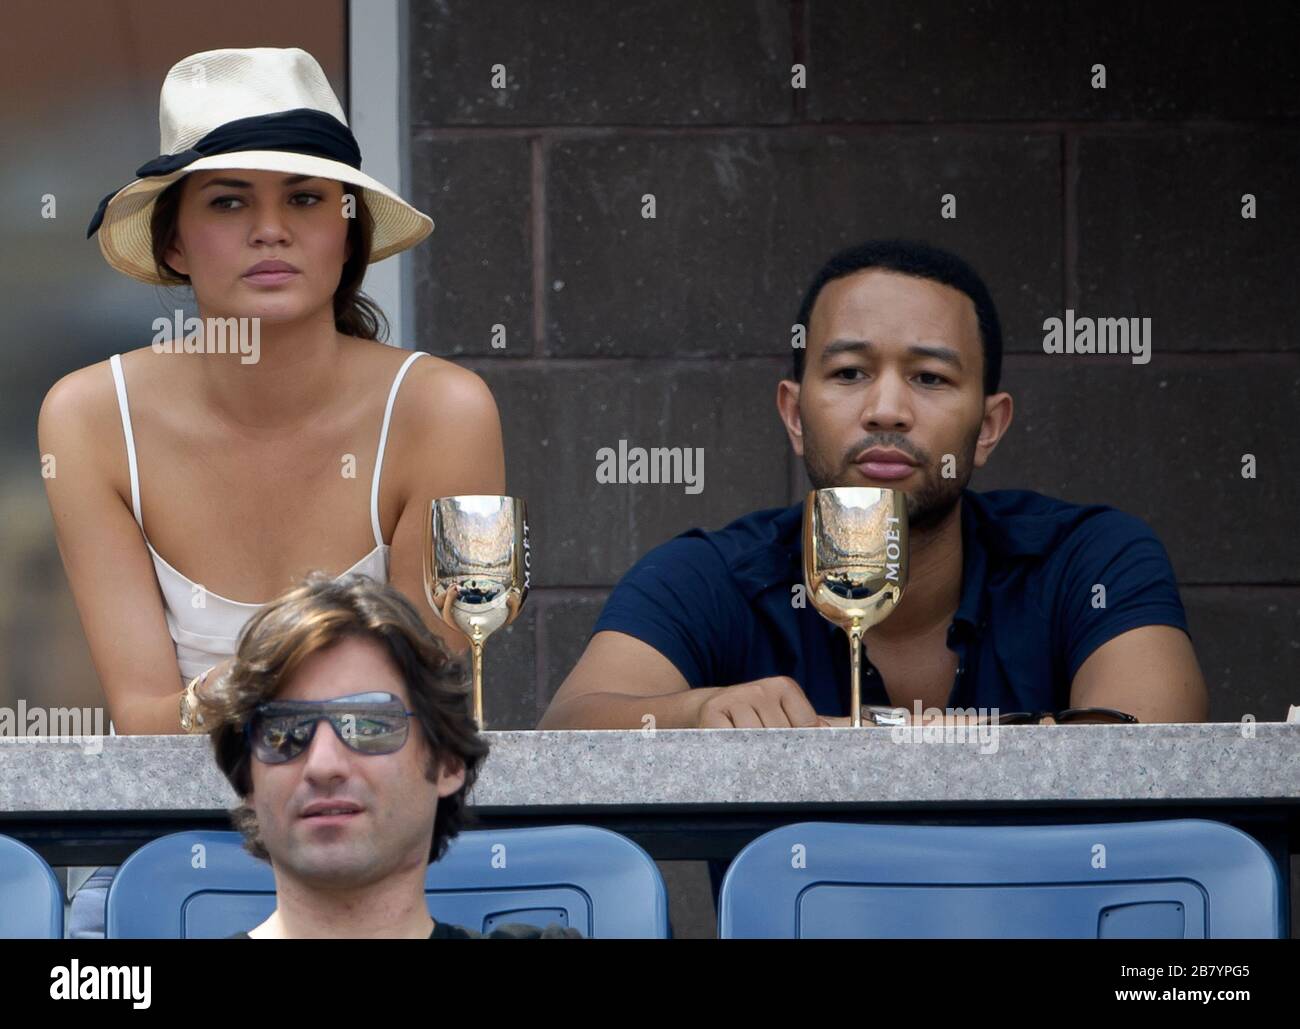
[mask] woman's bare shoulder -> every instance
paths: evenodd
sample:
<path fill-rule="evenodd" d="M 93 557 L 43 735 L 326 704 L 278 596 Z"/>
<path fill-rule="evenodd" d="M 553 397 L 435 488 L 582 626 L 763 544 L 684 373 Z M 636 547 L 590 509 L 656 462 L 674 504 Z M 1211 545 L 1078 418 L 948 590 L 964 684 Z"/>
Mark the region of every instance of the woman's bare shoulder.
<path fill-rule="evenodd" d="M 482 447 L 500 448 L 501 429 L 499 412 L 490 388 L 479 374 L 456 363 L 427 353 L 412 362 L 403 380 L 394 404 L 389 440 L 390 456 L 399 467 L 409 461 L 414 466 L 422 467 L 427 464 L 427 442 L 432 439 L 461 441 L 470 452 Z M 386 381 L 390 383 L 403 362 L 409 358 L 413 351 L 395 347 L 388 347 Z"/>
<path fill-rule="evenodd" d="M 64 375 L 51 386 L 44 397 L 38 416 L 38 438 L 42 451 L 54 453 L 72 446 L 93 459 L 89 463 L 108 477 L 115 489 L 122 494 L 126 466 L 125 439 L 115 383 L 109 358 L 76 369 Z M 124 378 L 135 387 L 146 374 L 153 374 L 158 370 L 136 355 L 152 351 L 149 346 L 120 354 Z"/>
<path fill-rule="evenodd" d="M 479 374 L 458 364 L 432 355 L 414 361 L 408 373 L 411 395 L 405 404 L 408 413 L 428 425 L 441 427 L 449 423 L 469 426 L 499 417 L 490 387 Z"/>
<path fill-rule="evenodd" d="M 343 341 L 345 346 L 349 347 L 357 359 L 368 363 L 376 367 L 384 367 L 396 371 L 416 350 L 405 346 L 373 340 L 344 336 Z M 425 351 L 424 357 L 412 366 L 434 366 L 453 369 L 460 367 L 449 361 Z"/>
<path fill-rule="evenodd" d="M 426 352 L 410 365 L 399 391 L 403 408 L 430 414 L 440 409 L 455 408 L 462 414 L 465 407 L 481 406 L 484 399 L 491 396 L 488 386 L 477 373 L 451 361 Z M 373 367 L 380 382 L 390 385 L 402 365 L 415 351 L 406 348 L 377 342 L 355 340 L 366 349 L 360 355 Z"/>
<path fill-rule="evenodd" d="M 56 381 L 47 392 L 42 404 L 40 416 L 42 422 L 68 427 L 79 427 L 86 431 L 99 433 L 121 423 L 115 383 L 110 358 L 70 371 Z M 143 355 L 152 355 L 152 347 L 146 346 L 120 354 L 123 375 L 133 393 L 145 394 L 149 384 L 162 369 L 160 363 L 147 361 Z M 135 406 L 139 399 L 132 395 L 131 406 Z"/>
<path fill-rule="evenodd" d="M 46 393 L 40 409 L 38 424 L 41 433 L 53 432 L 63 436 L 73 434 L 89 439 L 101 435 L 110 423 L 108 418 L 119 419 L 114 382 L 109 360 L 104 360 L 68 372 L 54 383 Z"/>

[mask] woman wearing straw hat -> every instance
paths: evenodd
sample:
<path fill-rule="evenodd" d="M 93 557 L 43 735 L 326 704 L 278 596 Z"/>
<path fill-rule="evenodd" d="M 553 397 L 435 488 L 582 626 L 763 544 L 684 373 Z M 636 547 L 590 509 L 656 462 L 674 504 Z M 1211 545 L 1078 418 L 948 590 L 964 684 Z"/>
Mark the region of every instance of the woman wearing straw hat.
<path fill-rule="evenodd" d="M 160 95 L 161 155 L 138 169 L 137 179 L 104 199 L 89 226 L 110 266 L 141 282 L 193 287 L 202 325 L 190 338 L 161 340 L 67 375 L 50 389 L 40 411 L 38 434 L 58 543 L 116 731 L 158 734 L 203 731 L 196 710 L 204 682 L 223 673 L 244 625 L 255 612 L 313 568 L 358 572 L 395 584 L 424 611 L 420 540 L 424 504 L 435 495 L 504 493 L 504 460 L 498 412 L 488 388 L 474 373 L 435 357 L 378 343 L 382 313 L 358 291 L 368 265 L 415 245 L 433 230 L 432 220 L 362 171 L 358 145 L 317 61 L 301 49 L 212 50 L 187 57 L 169 70 Z M 106 895 L 115 867 L 98 868 L 73 898 L 69 929 L 72 937 L 103 936 Z M 465 640 L 430 612 L 427 623 L 458 651 Z"/>
<path fill-rule="evenodd" d="M 202 731 L 193 714 L 206 675 L 220 674 L 244 624 L 260 607 L 312 569 L 363 572 L 399 588 L 423 610 L 421 507 L 437 495 L 504 492 L 504 461 L 498 409 L 481 378 L 447 361 L 379 343 L 381 313 L 358 291 L 368 264 L 414 246 L 433 230 L 432 220 L 360 170 L 361 156 L 340 106 L 316 60 L 300 49 L 214 50 L 189 56 L 169 70 L 160 97 L 161 155 L 138 169 L 136 180 L 104 199 L 89 227 L 110 266 L 141 282 L 192 287 L 203 326 L 185 340 L 161 340 L 66 375 L 47 394 L 39 418 L 40 450 L 55 460 L 46 484 L 61 553 L 115 728 L 124 734 Z M 465 640 L 429 611 L 428 624 L 459 651 Z"/>

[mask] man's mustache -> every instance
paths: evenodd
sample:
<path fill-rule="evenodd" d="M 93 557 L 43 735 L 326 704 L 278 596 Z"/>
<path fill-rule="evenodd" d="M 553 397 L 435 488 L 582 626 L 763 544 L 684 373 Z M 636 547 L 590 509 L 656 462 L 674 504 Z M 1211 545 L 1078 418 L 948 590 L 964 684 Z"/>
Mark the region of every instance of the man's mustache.
<path fill-rule="evenodd" d="M 928 455 L 912 446 L 907 441 L 898 439 L 867 438 L 857 444 L 847 452 L 845 462 L 846 466 L 855 463 L 855 458 L 873 448 L 895 449 L 901 452 L 914 461 L 918 467 L 926 467 L 929 463 Z"/>

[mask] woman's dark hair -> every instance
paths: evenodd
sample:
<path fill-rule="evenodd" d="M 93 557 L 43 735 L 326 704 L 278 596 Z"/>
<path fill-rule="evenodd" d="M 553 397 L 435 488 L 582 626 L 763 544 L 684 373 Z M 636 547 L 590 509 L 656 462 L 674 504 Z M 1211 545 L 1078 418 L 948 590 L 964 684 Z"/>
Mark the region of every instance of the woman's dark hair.
<path fill-rule="evenodd" d="M 350 255 L 345 262 L 333 300 L 336 331 L 363 339 L 383 341 L 387 339 L 389 327 L 386 317 L 375 302 L 359 290 L 369 264 L 373 240 L 374 221 L 361 188 L 343 183 L 343 194 L 355 197 L 354 217 L 348 218 L 348 241 L 351 245 Z M 174 242 L 184 182 L 191 176 L 186 175 L 166 188 L 156 200 L 151 219 L 152 256 L 159 276 L 172 285 L 190 285 L 190 277 L 176 271 L 165 262 L 164 255 Z"/>
<path fill-rule="evenodd" d="M 470 818 L 466 802 L 489 748 L 471 715 L 465 664 L 452 660 L 438 639 L 431 633 L 412 604 L 399 591 L 358 572 L 335 579 L 314 571 L 302 583 L 257 612 L 243 628 L 232 668 L 219 682 L 204 685 L 201 711 L 212 739 L 217 764 L 243 802 L 231 814 L 232 821 L 244 836 L 246 849 L 255 856 L 269 861 L 253 811 L 245 802 L 252 790 L 250 749 L 244 727 L 258 705 L 276 696 L 308 657 L 351 637 L 375 640 L 385 649 L 402 678 L 431 756 L 425 778 L 436 783 L 440 765 L 452 771 L 464 767 L 465 781 L 456 792 L 438 801 L 428 861 L 437 861 Z"/>
<path fill-rule="evenodd" d="M 824 286 L 832 280 L 870 268 L 880 268 L 945 284 L 966 294 L 975 305 L 984 358 L 984 392 L 986 396 L 997 392 L 1000 379 L 1003 343 L 999 317 L 987 286 L 970 265 L 956 255 L 923 242 L 899 239 L 869 241 L 838 252 L 818 271 L 805 295 L 796 320 L 806 331 L 816 300 Z M 794 381 L 802 381 L 805 363 L 805 348 L 794 348 Z"/>

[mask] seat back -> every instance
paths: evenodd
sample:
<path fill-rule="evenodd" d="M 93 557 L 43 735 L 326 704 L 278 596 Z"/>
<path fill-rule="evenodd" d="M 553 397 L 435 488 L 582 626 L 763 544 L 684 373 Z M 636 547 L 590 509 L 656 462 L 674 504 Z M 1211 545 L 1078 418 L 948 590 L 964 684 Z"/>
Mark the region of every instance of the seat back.
<path fill-rule="evenodd" d="M 505 921 L 543 926 L 556 922 L 594 938 L 667 937 L 667 894 L 657 867 L 641 847 L 619 834 L 585 825 L 518 829 L 463 831 L 451 841 L 445 855 L 428 869 L 425 891 L 433 918 L 487 933 Z M 271 866 L 245 852 L 238 832 L 181 832 L 155 840 L 136 851 L 122 866 L 110 888 L 107 903 L 108 938 L 222 938 L 249 929 L 263 922 L 275 908 L 275 884 Z"/>
<path fill-rule="evenodd" d="M 1260 843 L 1237 828 L 1212 821 L 1187 819 L 1099 824 L 948 827 L 943 826 L 800 823 L 779 828 L 753 841 L 732 861 L 719 896 L 719 936 L 726 938 L 1168 938 L 1281 937 L 1285 923 L 1282 883 L 1276 863 Z"/>
<path fill-rule="evenodd" d="M 64 899 L 62 889 L 52 869 L 33 849 L 10 837 L 0 836 L 0 938 L 62 939 L 64 926 Z"/>

